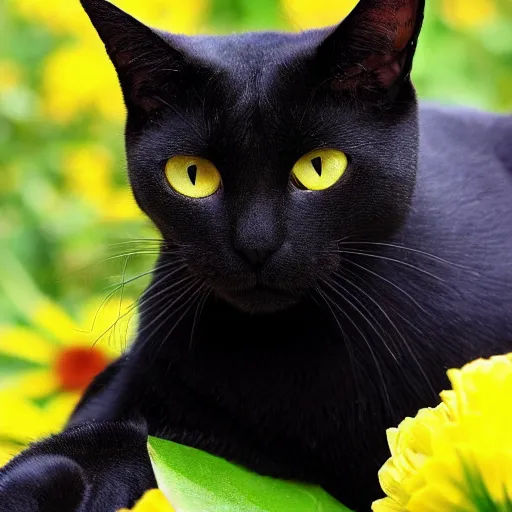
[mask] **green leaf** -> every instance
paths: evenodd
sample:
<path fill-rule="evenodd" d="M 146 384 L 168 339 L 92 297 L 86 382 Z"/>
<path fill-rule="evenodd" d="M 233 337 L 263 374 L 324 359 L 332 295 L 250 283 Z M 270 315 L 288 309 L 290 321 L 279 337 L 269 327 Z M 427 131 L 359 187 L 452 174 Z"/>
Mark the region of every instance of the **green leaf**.
<path fill-rule="evenodd" d="M 169 500 L 177 512 L 201 512 L 205 511 L 226 512 L 281 512 L 286 509 L 296 512 L 351 512 L 319 487 L 280 480 L 262 476 L 220 458 L 199 450 L 154 437 L 149 437 L 148 448 L 159 487 Z"/>

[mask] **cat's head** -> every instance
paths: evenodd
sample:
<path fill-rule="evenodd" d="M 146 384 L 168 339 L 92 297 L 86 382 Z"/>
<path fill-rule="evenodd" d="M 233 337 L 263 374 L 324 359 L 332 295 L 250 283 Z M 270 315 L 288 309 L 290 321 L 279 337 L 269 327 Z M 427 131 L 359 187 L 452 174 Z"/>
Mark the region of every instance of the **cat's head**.
<path fill-rule="evenodd" d="M 341 265 L 335 244 L 346 237 L 383 238 L 400 228 L 408 211 L 415 182 L 418 147 L 417 103 L 409 76 L 424 9 L 424 0 L 361 0 L 352 13 L 336 27 L 293 34 L 271 33 L 191 37 L 172 35 L 149 28 L 104 0 L 81 0 L 118 72 L 127 108 L 126 143 L 130 180 L 139 205 L 155 223 L 165 239 L 176 244 L 192 273 L 209 283 L 215 294 L 242 309 L 253 312 L 272 312 L 293 304 Z"/>

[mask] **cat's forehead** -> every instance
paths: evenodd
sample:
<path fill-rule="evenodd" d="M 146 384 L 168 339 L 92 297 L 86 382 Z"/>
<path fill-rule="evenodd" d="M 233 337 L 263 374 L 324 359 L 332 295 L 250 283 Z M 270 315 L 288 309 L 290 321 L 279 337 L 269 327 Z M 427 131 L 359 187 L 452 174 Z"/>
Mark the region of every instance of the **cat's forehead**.
<path fill-rule="evenodd" d="M 346 121 L 340 118 L 335 123 L 331 122 L 330 111 L 323 109 L 321 118 L 310 100 L 312 90 L 308 58 L 313 56 L 329 28 L 295 33 L 260 32 L 223 36 L 166 36 L 172 45 L 183 50 L 188 57 L 205 65 L 208 70 L 207 79 L 194 89 L 193 94 L 187 95 L 178 108 L 183 108 L 183 115 L 190 116 L 192 111 L 196 111 L 198 124 L 207 128 L 206 140 L 215 132 L 216 150 L 235 157 L 239 162 L 249 154 L 255 160 L 256 152 L 260 151 L 262 160 L 272 158 L 267 149 L 269 137 L 275 142 L 277 147 L 284 147 L 293 130 L 305 131 L 314 124 L 317 133 L 327 136 L 321 129 L 324 124 L 339 126 Z M 197 130 L 190 130 L 190 145 L 198 144 Z M 179 122 L 182 141 L 184 133 L 189 133 L 190 126 L 182 126 Z M 315 147 L 322 142 L 314 140 L 310 146 Z M 197 110 L 190 108 L 193 103 Z"/>
<path fill-rule="evenodd" d="M 186 47 L 187 51 L 214 68 L 226 72 L 231 72 L 237 74 L 262 69 L 269 66 L 283 64 L 311 53 L 325 35 L 326 30 L 312 30 L 299 33 L 257 32 L 219 36 L 206 36 L 180 37 L 180 43 Z"/>

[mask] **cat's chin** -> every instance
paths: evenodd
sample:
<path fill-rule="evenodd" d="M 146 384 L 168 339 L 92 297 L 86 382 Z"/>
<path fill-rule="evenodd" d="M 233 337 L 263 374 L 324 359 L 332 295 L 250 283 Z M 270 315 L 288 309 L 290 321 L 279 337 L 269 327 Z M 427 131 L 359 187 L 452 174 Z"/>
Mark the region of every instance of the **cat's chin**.
<path fill-rule="evenodd" d="M 279 290 L 267 288 L 256 287 L 248 290 L 240 291 L 221 291 L 218 295 L 224 300 L 241 311 L 252 314 L 269 314 L 285 310 L 294 306 L 301 300 L 300 296 Z"/>

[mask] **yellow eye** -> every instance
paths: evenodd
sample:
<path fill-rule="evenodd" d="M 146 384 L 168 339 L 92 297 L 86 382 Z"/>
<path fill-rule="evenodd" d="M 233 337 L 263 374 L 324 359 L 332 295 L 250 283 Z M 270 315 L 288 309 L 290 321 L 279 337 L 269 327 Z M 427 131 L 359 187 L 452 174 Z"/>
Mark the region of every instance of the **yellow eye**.
<path fill-rule="evenodd" d="M 292 170 L 292 175 L 298 184 L 309 190 L 324 190 L 332 186 L 341 178 L 348 166 L 348 160 L 346 155 L 341 151 L 330 149 L 319 149 L 306 154 L 297 161 Z"/>
<path fill-rule="evenodd" d="M 197 157 L 185 156 L 177 156 L 168 160 L 165 169 L 165 173 L 168 181 L 172 188 L 179 193 L 185 196 L 193 198 L 203 198 L 214 194 L 219 188 L 221 184 L 221 177 L 219 172 L 211 161 Z"/>

